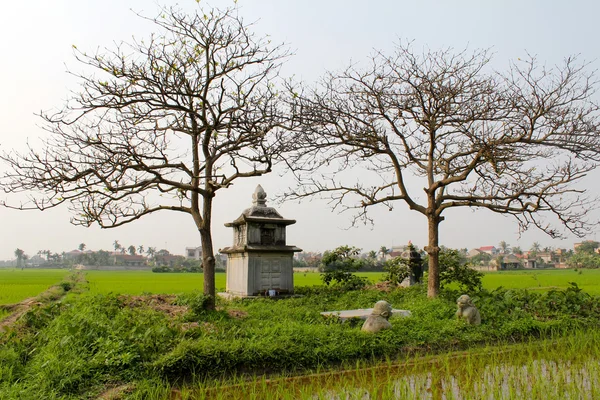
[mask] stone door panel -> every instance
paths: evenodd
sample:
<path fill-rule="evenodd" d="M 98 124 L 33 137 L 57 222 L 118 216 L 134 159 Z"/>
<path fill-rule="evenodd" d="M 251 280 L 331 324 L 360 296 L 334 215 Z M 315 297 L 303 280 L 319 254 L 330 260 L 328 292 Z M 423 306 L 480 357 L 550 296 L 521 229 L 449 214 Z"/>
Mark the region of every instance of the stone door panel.
<path fill-rule="evenodd" d="M 260 260 L 260 290 L 265 290 L 279 288 L 281 287 L 281 271 L 282 267 L 281 263 L 281 259 L 274 259 L 264 258 Z"/>

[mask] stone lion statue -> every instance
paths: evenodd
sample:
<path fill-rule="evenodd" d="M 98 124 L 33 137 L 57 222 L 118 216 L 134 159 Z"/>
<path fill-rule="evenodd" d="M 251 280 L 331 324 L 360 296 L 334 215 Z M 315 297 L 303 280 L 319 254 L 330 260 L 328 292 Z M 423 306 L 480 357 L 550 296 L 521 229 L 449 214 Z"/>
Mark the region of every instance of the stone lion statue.
<path fill-rule="evenodd" d="M 458 308 L 456 313 L 457 319 L 464 319 L 468 324 L 475 325 L 479 325 L 481 322 L 481 317 L 479 312 L 468 295 L 461 295 L 457 300 L 457 304 Z"/>
<path fill-rule="evenodd" d="M 390 329 L 392 326 L 388 320 L 392 314 L 392 306 L 386 301 L 381 300 L 377 302 L 374 307 L 372 313 L 368 317 L 362 326 L 361 330 L 366 332 L 375 333 L 385 329 Z"/>

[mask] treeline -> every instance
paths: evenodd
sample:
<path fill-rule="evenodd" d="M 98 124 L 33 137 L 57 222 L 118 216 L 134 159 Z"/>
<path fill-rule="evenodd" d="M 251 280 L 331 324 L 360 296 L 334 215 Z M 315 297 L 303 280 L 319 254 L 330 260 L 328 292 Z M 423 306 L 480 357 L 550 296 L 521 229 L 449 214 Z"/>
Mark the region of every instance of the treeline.
<path fill-rule="evenodd" d="M 576 247 L 574 254 L 568 258 L 566 262 L 569 267 L 574 268 L 591 269 L 595 269 L 600 268 L 600 254 L 597 252 L 600 247 L 600 242 L 594 241 L 585 241 Z"/>

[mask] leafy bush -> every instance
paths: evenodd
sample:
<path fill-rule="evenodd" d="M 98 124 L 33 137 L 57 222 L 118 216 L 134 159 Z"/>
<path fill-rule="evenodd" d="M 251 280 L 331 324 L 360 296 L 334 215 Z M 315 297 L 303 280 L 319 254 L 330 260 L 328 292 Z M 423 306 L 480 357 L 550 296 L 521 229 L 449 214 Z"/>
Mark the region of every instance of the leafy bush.
<path fill-rule="evenodd" d="M 202 267 L 194 264 L 190 264 L 188 265 L 176 265 L 172 267 L 164 266 L 157 266 L 152 268 L 152 272 L 159 273 L 182 273 L 186 272 L 195 273 L 199 273 L 203 272 Z"/>
<path fill-rule="evenodd" d="M 444 249 L 439 253 L 440 285 L 442 288 L 447 285 L 453 283 L 457 283 L 462 290 L 472 293 L 481 290 L 483 273 L 480 272 L 473 269 L 470 263 L 465 260 L 458 250 L 450 249 Z"/>
<path fill-rule="evenodd" d="M 166 266 L 158 266 L 152 268 L 152 272 L 157 273 L 165 273 L 172 272 L 170 268 Z"/>
<path fill-rule="evenodd" d="M 326 285 L 332 284 L 341 286 L 348 290 L 355 290 L 363 288 L 369 281 L 365 278 L 354 275 L 362 266 L 364 262 L 356 257 L 360 254 L 360 248 L 345 246 L 341 246 L 333 250 L 325 252 L 322 259 L 323 271 L 321 278 Z"/>
<path fill-rule="evenodd" d="M 595 269 L 600 268 L 600 254 L 595 253 L 581 252 L 577 252 L 570 257 L 566 262 L 570 267 L 574 268 L 591 269 Z"/>
<path fill-rule="evenodd" d="M 383 279 L 388 282 L 392 284 L 398 285 L 410 276 L 411 272 L 410 265 L 410 261 L 407 259 L 399 256 L 385 262 L 383 269 L 387 272 Z"/>

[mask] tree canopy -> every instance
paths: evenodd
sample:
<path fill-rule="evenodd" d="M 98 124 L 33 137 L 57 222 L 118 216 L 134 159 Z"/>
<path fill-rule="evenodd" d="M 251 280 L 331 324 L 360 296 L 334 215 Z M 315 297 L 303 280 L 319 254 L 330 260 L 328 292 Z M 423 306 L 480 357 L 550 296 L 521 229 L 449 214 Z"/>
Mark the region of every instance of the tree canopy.
<path fill-rule="evenodd" d="M 417 50 L 409 43 L 399 43 L 392 55 L 376 52 L 367 64 L 353 64 L 342 72 L 328 72 L 318 85 L 295 93 L 295 111 L 302 116 L 304 148 L 288 161 L 300 184 L 288 194 L 294 198 L 316 195 L 330 196 L 335 207 L 356 212 L 354 221 L 370 220 L 367 211 L 373 205 L 384 205 L 391 210 L 398 201 L 426 217 L 428 226 L 428 244 L 425 248 L 430 260 L 429 295 L 436 296 L 439 290 L 439 227 L 447 210 L 459 207 L 479 208 L 515 217 L 521 230 L 534 226 L 554 237 L 564 234 L 563 228 L 577 235 L 584 235 L 592 225 L 587 219 L 589 210 L 595 203 L 577 183 L 598 166 L 600 143 L 598 106 L 593 101 L 596 85 L 594 74 L 575 58 L 566 58 L 563 64 L 549 69 L 533 57 L 512 62 L 505 73 L 490 69 L 490 51 Z M 358 179 L 346 172 L 354 168 L 362 174 Z M 365 169 L 374 172 L 368 177 L 362 173 Z"/>
<path fill-rule="evenodd" d="M 289 53 L 282 45 L 271 44 L 269 39 L 256 37 L 238 15 L 238 9 L 204 10 L 199 6 L 195 13 L 186 13 L 175 7 L 163 8 L 155 18 L 142 17 L 155 24 L 156 32 L 150 37 L 117 44 L 113 49 L 103 49 L 91 54 L 73 46 L 76 59 L 86 72 L 71 72 L 81 84 L 59 111 L 40 114 L 49 134 L 39 146 L 30 146 L 26 153 L 6 153 L 1 156 L 12 168 L 2 179 L 3 190 L 11 193 L 25 191 L 29 196 L 29 203 L 7 205 L 11 207 L 45 209 L 66 203 L 72 212 L 72 223 L 87 226 L 97 224 L 104 228 L 115 228 L 157 212 L 170 211 L 189 214 L 200 234 L 205 276 L 204 294 L 214 297 L 214 259 L 211 230 L 212 202 L 218 190 L 226 188 L 239 178 L 257 176 L 270 172 L 274 161 L 284 148 L 286 141 L 277 133 L 286 116 L 277 89 L 278 69 Z"/>

